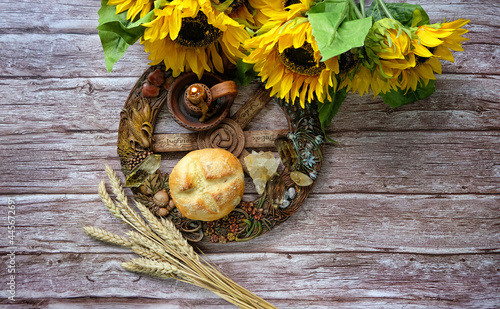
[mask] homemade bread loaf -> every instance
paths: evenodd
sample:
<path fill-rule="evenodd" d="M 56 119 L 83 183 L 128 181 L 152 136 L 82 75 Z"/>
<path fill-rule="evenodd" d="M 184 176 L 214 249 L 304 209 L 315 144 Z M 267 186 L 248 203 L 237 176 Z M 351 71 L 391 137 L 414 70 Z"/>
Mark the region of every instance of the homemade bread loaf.
<path fill-rule="evenodd" d="M 185 217 L 194 220 L 211 221 L 219 219 L 230 213 L 241 201 L 244 191 L 244 176 L 241 164 L 235 156 L 226 150 L 220 149 L 209 148 L 190 152 L 178 162 L 173 169 L 169 178 L 170 193 L 177 208 Z"/>

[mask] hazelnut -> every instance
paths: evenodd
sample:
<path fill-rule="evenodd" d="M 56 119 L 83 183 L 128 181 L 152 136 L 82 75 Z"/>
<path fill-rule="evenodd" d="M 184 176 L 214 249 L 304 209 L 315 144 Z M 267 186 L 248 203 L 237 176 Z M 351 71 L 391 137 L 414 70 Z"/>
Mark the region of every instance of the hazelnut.
<path fill-rule="evenodd" d="M 153 202 L 157 205 L 161 207 L 165 207 L 165 206 L 169 205 L 170 198 L 166 190 L 164 189 L 159 191 L 154 195 L 153 200 Z"/>

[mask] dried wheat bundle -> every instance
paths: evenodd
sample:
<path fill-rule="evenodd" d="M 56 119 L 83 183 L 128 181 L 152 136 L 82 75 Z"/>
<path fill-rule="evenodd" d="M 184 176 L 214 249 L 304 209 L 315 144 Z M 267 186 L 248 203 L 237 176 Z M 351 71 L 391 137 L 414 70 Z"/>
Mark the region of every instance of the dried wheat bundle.
<path fill-rule="evenodd" d="M 112 200 L 106 189 L 105 182 L 101 181 L 99 188 L 99 195 L 104 204 L 113 215 L 131 226 L 134 230 L 126 233 L 127 237 L 117 235 L 102 229 L 90 226 L 84 226 L 85 233 L 98 240 L 116 245 L 130 248 L 141 257 L 122 263 L 122 267 L 129 271 L 142 273 L 162 278 L 172 278 L 202 287 L 212 292 L 231 303 L 241 308 L 277 308 L 266 301 L 237 284 L 219 270 L 216 266 L 199 255 L 176 228 L 173 223 L 166 219 L 159 219 L 144 206 L 136 201 L 136 206 L 140 213 L 136 212 L 129 204 L 119 179 L 112 167 L 106 166 L 106 170 L 112 191 L 116 197 L 116 201 Z"/>

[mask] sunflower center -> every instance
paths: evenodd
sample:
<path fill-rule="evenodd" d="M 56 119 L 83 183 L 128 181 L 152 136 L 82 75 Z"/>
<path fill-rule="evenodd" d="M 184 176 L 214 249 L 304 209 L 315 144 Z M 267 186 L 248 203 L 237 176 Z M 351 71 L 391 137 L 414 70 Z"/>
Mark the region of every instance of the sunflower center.
<path fill-rule="evenodd" d="M 315 76 L 319 75 L 327 66 L 321 62 L 317 63 L 314 58 L 314 52 L 310 44 L 306 43 L 301 47 L 296 49 L 292 47 L 285 49 L 282 53 L 278 53 L 283 64 L 290 70 L 296 73 L 303 74 L 301 75 Z"/>
<path fill-rule="evenodd" d="M 181 45 L 187 47 L 195 48 L 200 47 L 205 47 L 216 41 L 222 32 L 218 29 L 208 23 L 206 15 L 200 11 L 196 17 L 188 17 L 182 19 L 182 25 L 180 30 L 178 36 L 175 41 Z"/>
<path fill-rule="evenodd" d="M 234 0 L 230 6 L 231 7 L 233 11 L 238 9 L 239 8 L 241 4 L 243 4 L 244 1 L 242 0 Z M 225 0 L 228 1 L 230 0 Z"/>
<path fill-rule="evenodd" d="M 282 5 L 283 9 L 284 9 L 289 6 L 295 4 L 301 3 L 301 1 L 299 0 L 282 0 Z"/>
<path fill-rule="evenodd" d="M 421 57 L 416 55 L 415 58 L 415 65 L 416 67 L 426 63 L 430 58 L 426 57 Z M 428 48 L 431 53 L 433 53 L 435 48 Z"/>
<path fill-rule="evenodd" d="M 340 73 L 345 73 L 351 70 L 356 65 L 356 61 L 353 54 L 349 51 L 343 53 L 338 56 L 339 68 Z"/>

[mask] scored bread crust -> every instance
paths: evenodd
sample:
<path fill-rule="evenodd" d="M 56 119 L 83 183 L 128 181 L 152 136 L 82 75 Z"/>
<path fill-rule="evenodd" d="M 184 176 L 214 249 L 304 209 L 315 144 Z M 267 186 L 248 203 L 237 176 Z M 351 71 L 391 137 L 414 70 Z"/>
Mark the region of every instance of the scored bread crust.
<path fill-rule="evenodd" d="M 234 155 L 225 150 L 217 148 L 208 148 L 190 152 L 178 162 L 173 169 L 169 178 L 169 183 L 170 193 L 175 204 L 178 210 L 186 217 L 193 220 L 210 221 L 217 220 L 230 213 L 241 201 L 245 187 L 243 170 L 240 162 Z"/>

